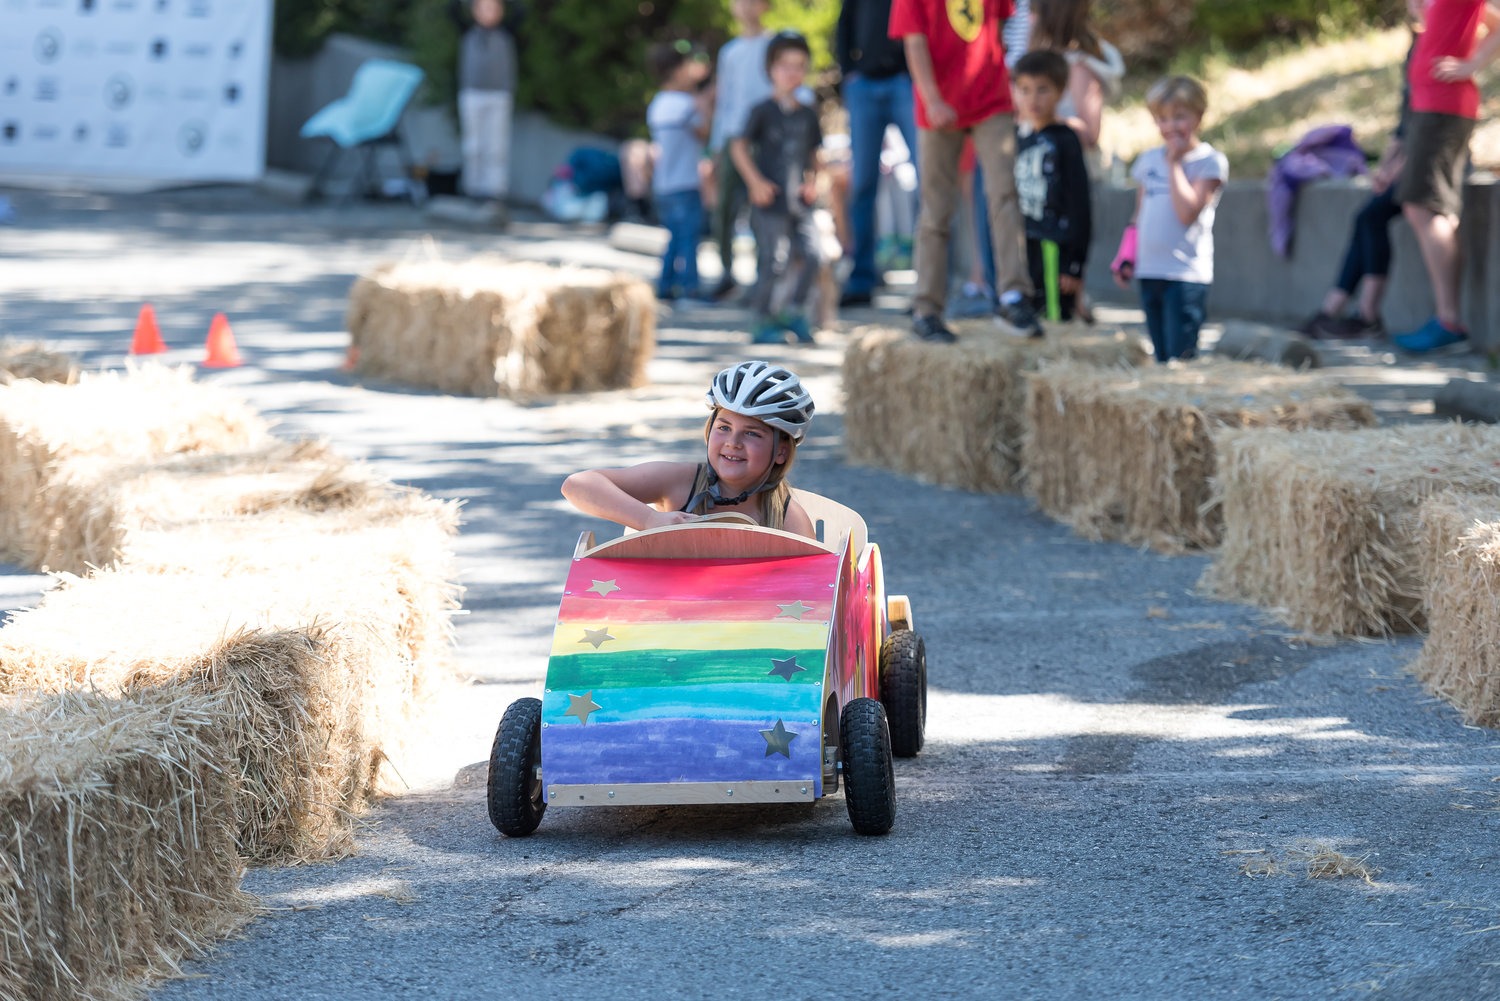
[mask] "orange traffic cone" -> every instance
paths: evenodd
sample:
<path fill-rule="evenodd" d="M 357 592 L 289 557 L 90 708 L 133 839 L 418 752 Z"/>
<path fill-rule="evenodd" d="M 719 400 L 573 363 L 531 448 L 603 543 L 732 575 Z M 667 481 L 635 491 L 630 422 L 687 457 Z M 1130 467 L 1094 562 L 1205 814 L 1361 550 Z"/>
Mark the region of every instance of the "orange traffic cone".
<path fill-rule="evenodd" d="M 226 316 L 222 312 L 214 314 L 206 341 L 206 355 L 203 365 L 210 368 L 219 368 L 236 367 L 242 363 L 234 338 L 233 333 Z"/>
<path fill-rule="evenodd" d="M 139 313 L 132 344 L 130 351 L 130 355 L 145 355 L 165 352 L 167 348 L 161 336 L 152 305 L 148 303 L 143 305 Z"/>

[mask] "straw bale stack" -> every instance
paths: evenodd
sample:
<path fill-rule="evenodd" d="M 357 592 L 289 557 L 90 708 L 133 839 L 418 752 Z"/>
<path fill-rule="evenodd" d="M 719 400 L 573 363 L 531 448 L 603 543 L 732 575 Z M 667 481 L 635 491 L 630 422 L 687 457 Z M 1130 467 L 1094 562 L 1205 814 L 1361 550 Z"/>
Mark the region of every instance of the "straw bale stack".
<path fill-rule="evenodd" d="M 242 923 L 251 912 L 252 900 L 238 889 L 244 867 L 235 847 L 236 778 L 226 761 L 222 707 L 213 700 L 177 692 L 148 692 L 119 699 L 80 693 L 0 702 L 0 887 L 0 1000 L 44 1001 L 135 996 L 140 977 L 172 974 L 180 960 L 197 954 Z"/>
<path fill-rule="evenodd" d="M 71 356 L 50 350 L 38 342 L 0 340 L 0 385 L 8 385 L 16 381 L 29 379 L 41 382 L 71 384 L 78 380 L 78 368 Z"/>
<path fill-rule="evenodd" d="M 1203 582 L 1218 595 L 1271 608 L 1293 627 L 1320 634 L 1384 635 L 1423 627 L 1424 562 L 1418 506 L 1428 497 L 1449 490 L 1500 495 L 1500 429 L 1449 424 L 1424 424 L 1354 431 L 1311 431 L 1293 434 L 1262 430 L 1224 432 L 1217 440 L 1220 462 L 1215 486 L 1225 523 L 1224 541 Z"/>
<path fill-rule="evenodd" d="M 452 587 L 396 565 L 378 551 L 360 555 L 352 533 L 342 563 L 314 560 L 265 572 L 152 573 L 126 568 L 83 578 L 66 577 L 34 609 L 15 613 L 0 634 L 0 692 L 92 689 L 106 694 L 158 691 L 207 696 L 230 704 L 226 730 L 246 798 L 239 829 L 241 850 L 256 860 L 296 861 L 337 856 L 351 847 L 351 820 L 381 788 L 380 767 L 386 760 L 398 764 L 422 685 L 417 675 L 445 659 L 447 632 L 413 616 L 412 608 L 452 602 Z M 413 599 L 406 592 L 425 583 L 431 594 Z M 427 648 L 439 637 L 442 650 Z"/>
<path fill-rule="evenodd" d="M 33 542 L 41 549 L 29 562 L 49 570 L 82 573 L 89 568 L 110 565 L 135 531 L 286 510 L 334 513 L 356 511 L 365 519 L 413 512 L 425 506 L 421 494 L 383 481 L 369 470 L 333 455 L 324 443 L 306 441 L 209 454 L 176 455 L 135 462 L 91 455 L 63 460 L 51 467 L 47 492 L 41 501 L 44 528 Z"/>
<path fill-rule="evenodd" d="M 44 507 L 55 465 L 71 456 L 106 456 L 121 460 L 140 460 L 177 454 L 217 452 L 256 447 L 270 440 L 266 422 L 244 404 L 217 388 L 193 383 L 190 370 L 150 366 L 124 373 L 84 374 L 74 386 L 22 381 L 0 389 L 0 559 L 39 570 L 49 525 Z"/>
<path fill-rule="evenodd" d="M 1370 404 L 1326 377 L 1252 363 L 1206 360 L 1188 365 L 1157 366 L 1132 372 L 1108 371 L 1078 364 L 1054 363 L 1029 376 L 1026 406 L 1028 429 L 1023 448 L 1023 468 L 1028 490 L 1043 511 L 1087 537 L 1119 539 L 1169 552 L 1216 545 L 1221 532 L 1220 512 L 1211 501 L 1210 482 L 1216 463 L 1215 435 L 1223 428 L 1276 427 L 1287 429 L 1364 427 L 1376 423 Z"/>
<path fill-rule="evenodd" d="M 1417 516 L 1427 586 L 1425 604 L 1429 632 L 1413 671 L 1427 687 L 1459 708 L 1470 723 L 1500 728 L 1500 497 L 1444 492 L 1422 503 Z"/>
<path fill-rule="evenodd" d="M 655 298 L 649 286 L 638 278 L 598 269 L 564 268 L 478 257 L 465 262 L 416 262 L 385 266 L 357 280 L 351 291 L 347 322 L 359 372 L 458 394 L 523 398 L 543 394 L 633 387 L 643 384 L 655 343 Z"/>
<path fill-rule="evenodd" d="M 932 483 L 980 491 L 1007 492 L 1018 490 L 1019 452 L 1023 428 L 1024 374 L 1049 360 L 1066 359 L 1104 367 L 1127 367 L 1143 363 L 1148 357 L 1140 339 L 1120 332 L 1052 332 L 1042 339 L 1017 338 L 1001 333 L 988 321 L 956 325 L 961 340 L 954 345 L 935 345 L 916 340 L 907 331 L 873 326 L 857 332 L 844 352 L 842 376 L 845 404 L 845 445 L 850 461 L 894 470 Z"/>

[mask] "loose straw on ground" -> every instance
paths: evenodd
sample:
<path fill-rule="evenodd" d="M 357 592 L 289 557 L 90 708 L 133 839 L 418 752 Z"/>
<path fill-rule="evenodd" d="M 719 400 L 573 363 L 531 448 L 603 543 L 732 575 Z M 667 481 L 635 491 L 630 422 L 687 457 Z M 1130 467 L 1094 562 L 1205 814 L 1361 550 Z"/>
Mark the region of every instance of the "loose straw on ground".
<path fill-rule="evenodd" d="M 458 394 L 525 398 L 543 394 L 625 388 L 643 385 L 655 344 L 656 301 L 650 287 L 639 278 L 599 269 L 549 267 L 494 258 L 479 258 L 458 262 L 426 261 L 384 266 L 354 282 L 347 319 L 358 372 Z"/>
<path fill-rule="evenodd" d="M 1456 706 L 1470 723 L 1500 728 L 1500 496 L 1450 493 L 1435 495 L 1420 506 L 1417 521 L 1426 586 L 1425 608 L 1429 633 L 1412 671 L 1428 688 Z"/>
<path fill-rule="evenodd" d="M 1218 542 L 1222 524 L 1217 506 L 1211 503 L 1210 482 L 1216 467 L 1215 435 L 1225 428 L 1356 428 L 1376 423 L 1370 404 L 1326 377 L 1260 364 L 1205 360 L 1183 365 L 1155 366 L 1127 373 L 1068 363 L 1048 364 L 1028 377 L 1023 468 L 1028 490 L 1043 511 L 1090 538 L 1118 539 L 1171 552 L 1190 547 L 1212 547 Z"/>
<path fill-rule="evenodd" d="M 1417 509 L 1426 498 L 1449 489 L 1500 495 L 1500 429 L 1437 423 L 1351 431 L 1224 431 L 1217 439 L 1220 457 L 1216 488 L 1225 524 L 1224 541 L 1203 582 L 1212 593 L 1269 608 L 1293 627 L 1317 634 L 1382 635 L 1419 629 L 1425 624 L 1422 544 Z"/>
<path fill-rule="evenodd" d="M 845 445 L 851 462 L 895 470 L 932 483 L 980 491 L 1005 492 L 1018 490 L 1019 452 L 1023 427 L 1024 373 L 1051 359 L 1070 358 L 1107 368 L 1141 364 L 1147 356 L 1139 338 L 1116 332 L 1085 333 L 1074 330 L 1054 332 L 1042 339 L 1017 338 L 998 331 L 989 321 L 956 325 L 961 340 L 955 345 L 937 345 L 915 340 L 907 330 L 868 327 L 854 334 L 844 354 L 842 376 L 845 405 Z"/>

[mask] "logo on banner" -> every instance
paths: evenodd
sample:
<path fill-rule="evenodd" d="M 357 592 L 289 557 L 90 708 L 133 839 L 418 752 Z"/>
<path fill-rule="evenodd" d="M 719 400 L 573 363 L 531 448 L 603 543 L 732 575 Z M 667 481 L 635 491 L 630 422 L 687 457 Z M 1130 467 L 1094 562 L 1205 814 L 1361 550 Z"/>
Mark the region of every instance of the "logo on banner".
<path fill-rule="evenodd" d="M 18 77 L 12 76 L 6 79 L 4 86 L 4 94 L 7 96 L 13 96 L 19 93 L 20 85 L 20 81 Z"/>
<path fill-rule="evenodd" d="M 95 7 L 95 0 L 80 0 L 80 8 L 83 13 L 92 13 Z"/>
<path fill-rule="evenodd" d="M 34 44 L 34 53 L 39 62 L 46 64 L 54 62 L 60 54 L 63 46 L 63 38 L 60 32 L 54 28 L 46 28 L 39 34 Z"/>
<path fill-rule="evenodd" d="M 19 139 L 20 128 L 19 123 L 12 121 L 8 121 L 0 126 L 0 135 L 7 144 L 15 143 Z"/>
<path fill-rule="evenodd" d="M 122 73 L 117 73 L 109 78 L 105 86 L 105 98 L 107 106 L 113 110 L 120 110 L 128 106 L 131 102 L 133 95 L 132 83 L 129 77 Z"/>
<path fill-rule="evenodd" d="M 151 43 L 150 50 L 152 59 L 159 61 L 166 59 L 168 52 L 168 41 L 164 38 L 157 38 Z"/>
<path fill-rule="evenodd" d="M 36 100 L 42 102 L 49 102 L 58 100 L 60 92 L 60 87 L 58 79 L 54 77 L 40 77 L 36 83 Z"/>
<path fill-rule="evenodd" d="M 197 121 L 190 121 L 184 123 L 179 130 L 178 137 L 179 150 L 186 156 L 190 157 L 195 156 L 202 151 L 207 141 L 207 127 L 204 123 Z"/>

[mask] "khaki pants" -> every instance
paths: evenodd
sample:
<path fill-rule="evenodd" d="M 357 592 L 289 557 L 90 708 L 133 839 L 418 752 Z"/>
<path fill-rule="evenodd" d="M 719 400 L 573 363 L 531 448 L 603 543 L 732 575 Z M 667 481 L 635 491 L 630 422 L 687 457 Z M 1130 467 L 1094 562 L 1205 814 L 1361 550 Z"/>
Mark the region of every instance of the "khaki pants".
<path fill-rule="evenodd" d="M 997 294 L 1015 290 L 1029 297 L 1033 292 L 1026 264 L 1024 227 L 1014 181 L 1015 137 L 1013 118 L 1008 114 L 999 114 L 981 121 L 966 131 L 919 129 L 918 134 L 918 163 L 921 201 L 915 244 L 917 280 L 913 312 L 915 316 L 941 316 L 945 310 L 948 287 L 948 246 L 952 218 L 959 202 L 958 166 L 966 134 L 973 138 L 977 159 L 984 172 L 988 214 L 996 264 Z"/>

